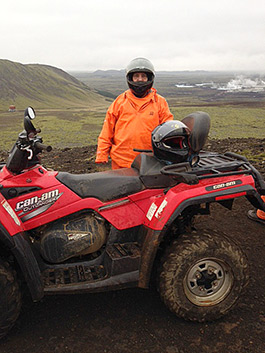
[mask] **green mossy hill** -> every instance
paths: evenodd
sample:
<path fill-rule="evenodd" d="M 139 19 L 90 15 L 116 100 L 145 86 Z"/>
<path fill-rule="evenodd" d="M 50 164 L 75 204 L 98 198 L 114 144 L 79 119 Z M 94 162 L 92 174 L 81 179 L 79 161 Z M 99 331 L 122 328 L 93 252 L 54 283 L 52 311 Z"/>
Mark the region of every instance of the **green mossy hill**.
<path fill-rule="evenodd" d="M 88 87 L 88 86 L 62 70 L 52 66 L 36 64 L 28 64 L 26 65 L 6 60 L 0 60 L 0 110 L 8 110 L 10 105 L 15 105 L 17 109 L 23 109 L 30 104 L 36 108 L 71 108 L 75 107 L 82 108 L 89 108 L 94 109 L 108 105 L 107 104 L 104 97 Z"/>

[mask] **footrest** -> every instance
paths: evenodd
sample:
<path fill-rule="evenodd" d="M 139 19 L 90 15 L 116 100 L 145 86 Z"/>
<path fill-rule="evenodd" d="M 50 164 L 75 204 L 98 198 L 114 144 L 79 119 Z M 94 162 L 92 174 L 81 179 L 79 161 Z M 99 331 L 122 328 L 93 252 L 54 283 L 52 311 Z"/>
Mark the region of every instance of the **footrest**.
<path fill-rule="evenodd" d="M 112 275 L 116 275 L 130 272 L 134 271 L 139 270 L 141 255 L 140 249 L 137 243 L 127 243 L 123 244 L 115 243 L 117 244 L 112 244 L 107 247 L 106 252 L 107 255 L 105 264 L 108 271 Z"/>
<path fill-rule="evenodd" d="M 61 285 L 74 284 L 86 282 L 92 282 L 103 279 L 106 275 L 105 267 L 101 265 L 95 266 L 88 266 L 80 264 L 80 265 L 71 266 L 67 266 L 53 269 L 47 269 L 42 273 L 43 281 L 45 287 L 56 286 Z"/>

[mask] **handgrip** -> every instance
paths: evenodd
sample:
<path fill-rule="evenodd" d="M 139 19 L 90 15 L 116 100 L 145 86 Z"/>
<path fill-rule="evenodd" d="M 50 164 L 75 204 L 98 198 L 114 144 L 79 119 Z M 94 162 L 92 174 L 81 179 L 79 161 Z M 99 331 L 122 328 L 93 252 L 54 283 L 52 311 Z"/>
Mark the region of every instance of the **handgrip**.
<path fill-rule="evenodd" d="M 153 151 L 154 150 L 144 149 L 133 149 L 133 151 L 138 152 L 148 153 L 152 153 Z"/>
<path fill-rule="evenodd" d="M 48 145 L 48 146 L 40 142 L 36 142 L 35 145 L 35 147 L 41 150 L 47 150 L 45 151 L 50 152 L 52 150 L 52 146 Z"/>
<path fill-rule="evenodd" d="M 181 163 L 178 165 L 168 165 L 162 168 L 160 171 L 161 174 L 171 176 L 173 179 L 183 183 L 190 184 L 188 185 L 198 184 L 199 180 L 196 174 L 190 174 L 187 172 L 191 169 L 188 163 Z"/>

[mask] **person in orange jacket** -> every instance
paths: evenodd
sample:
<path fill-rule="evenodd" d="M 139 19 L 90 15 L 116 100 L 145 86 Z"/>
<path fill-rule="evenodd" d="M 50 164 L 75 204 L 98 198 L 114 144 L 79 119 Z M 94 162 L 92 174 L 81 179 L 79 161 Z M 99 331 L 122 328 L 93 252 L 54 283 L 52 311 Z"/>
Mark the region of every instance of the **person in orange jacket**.
<path fill-rule="evenodd" d="M 135 152 L 134 149 L 152 149 L 151 138 L 151 133 L 155 127 L 169 120 L 173 120 L 173 116 L 165 99 L 157 93 L 156 89 L 152 88 L 155 74 L 153 65 L 148 59 L 142 58 L 136 58 L 129 63 L 126 69 L 126 77 L 129 89 L 117 97 L 108 109 L 104 123 L 100 134 L 98 140 L 96 163 L 107 163 L 109 155 L 112 161 L 112 169 L 126 168 L 130 167 L 134 159 L 139 152 Z"/>
<path fill-rule="evenodd" d="M 250 218 L 250 219 L 258 222 L 265 225 L 265 212 L 259 209 L 255 210 L 249 210 L 247 214 L 248 218 Z M 265 203 L 265 196 L 261 196 L 262 199 Z"/>

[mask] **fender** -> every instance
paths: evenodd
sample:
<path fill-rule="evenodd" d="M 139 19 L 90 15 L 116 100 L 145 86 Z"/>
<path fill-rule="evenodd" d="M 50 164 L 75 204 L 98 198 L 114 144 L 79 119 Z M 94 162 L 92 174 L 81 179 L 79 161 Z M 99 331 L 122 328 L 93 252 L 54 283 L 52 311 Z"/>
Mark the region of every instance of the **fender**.
<path fill-rule="evenodd" d="M 245 185 L 247 186 L 243 186 L 229 190 L 216 192 L 212 193 L 213 194 L 199 196 L 186 200 L 179 205 L 175 210 L 168 220 L 165 226 L 169 227 L 185 208 L 191 205 L 206 203 L 220 202 L 224 200 L 233 199 L 243 196 L 245 196 L 252 199 L 253 197 L 256 201 L 256 204 L 259 204 L 262 209 L 265 205 L 256 190 L 250 185 Z"/>
<path fill-rule="evenodd" d="M 33 301 L 37 301 L 41 299 L 44 295 L 44 291 L 42 282 L 41 278 L 41 274 L 39 266 L 33 253 L 28 239 L 25 233 L 19 234 L 13 236 L 15 245 L 15 247 L 11 250 L 18 263 L 23 274 L 27 284 L 32 297 Z"/>
<path fill-rule="evenodd" d="M 148 288 L 153 265 L 159 245 L 164 237 L 166 232 L 181 213 L 185 209 L 189 206 L 204 203 L 210 203 L 224 201 L 222 200 L 234 199 L 238 197 L 245 196 L 249 199 L 251 203 L 261 209 L 265 209 L 265 204 L 256 190 L 253 185 L 245 184 L 245 186 L 243 181 L 239 187 L 227 188 L 201 195 L 196 195 L 190 198 L 186 198 L 179 202 L 180 197 L 181 196 L 174 192 L 175 195 L 170 195 L 169 191 L 165 197 L 156 198 L 158 199 L 153 202 L 146 215 L 149 226 L 147 229 L 147 235 L 142 250 L 142 255 L 138 286 L 142 288 Z M 169 217 L 166 214 L 166 209 L 168 205 L 173 203 L 177 206 L 172 213 L 168 212 Z M 250 177 L 247 176 L 248 183 Z M 222 184 L 213 184 L 217 186 Z"/>
<path fill-rule="evenodd" d="M 147 231 L 144 243 L 142 249 L 141 261 L 139 273 L 139 278 L 138 287 L 147 289 L 148 288 L 152 270 L 154 261 L 156 256 L 158 247 L 166 231 L 166 227 L 164 230 L 160 231 L 154 230 L 149 228 Z"/>
<path fill-rule="evenodd" d="M 232 180 L 231 177 L 215 178 L 211 180 L 211 184 L 209 184 L 209 180 L 205 179 L 201 180 L 198 184 L 189 186 L 189 188 L 182 183 L 168 190 L 168 191 L 164 197 L 157 198 L 151 205 L 146 214 L 144 225 L 152 229 L 161 231 L 165 226 L 169 226 L 187 206 L 205 203 L 220 202 L 225 200 L 232 199 L 243 196 L 247 196 L 251 201 L 262 208 L 263 210 L 264 204 L 257 192 L 252 175 L 245 175 L 241 177 L 235 176 Z"/>
<path fill-rule="evenodd" d="M 33 300 L 36 301 L 40 300 L 44 296 L 43 286 L 41 280 L 41 275 L 40 271 L 39 266 L 34 256 L 29 242 L 25 233 L 19 233 L 11 237 L 7 230 L 0 223 L 0 233 L 1 241 L 5 246 L 6 248 L 10 250 L 17 262 L 28 286 L 30 292 Z"/>
<path fill-rule="evenodd" d="M 18 218 L 12 208 L 0 192 L 0 238 L 2 243 L 14 256 L 18 264 L 25 279 L 31 294 L 34 301 L 40 300 L 44 296 L 43 288 L 39 266 L 33 253 L 31 247 L 30 243 L 26 234 L 23 229 L 23 225 Z"/>

